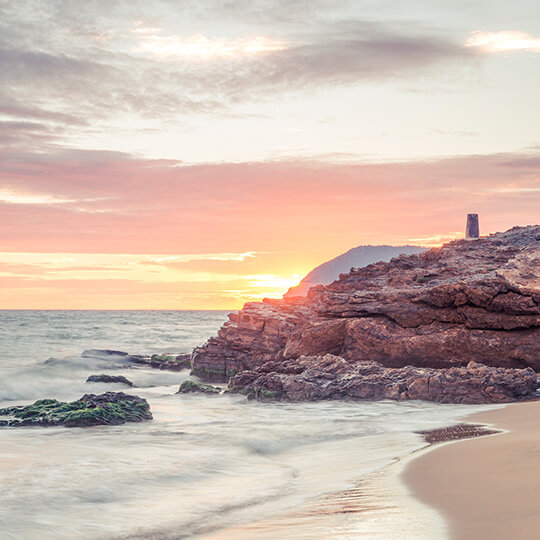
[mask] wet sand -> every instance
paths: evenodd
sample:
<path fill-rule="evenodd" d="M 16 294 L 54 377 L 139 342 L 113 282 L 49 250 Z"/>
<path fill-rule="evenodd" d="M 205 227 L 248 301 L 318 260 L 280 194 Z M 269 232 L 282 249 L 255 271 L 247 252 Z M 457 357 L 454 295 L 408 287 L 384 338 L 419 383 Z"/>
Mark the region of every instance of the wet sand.
<path fill-rule="evenodd" d="M 201 540 L 274 540 L 278 538 L 289 538 L 297 540 L 351 540 L 362 538 L 373 540 L 423 540 L 444 539 L 449 537 L 448 524 L 439 511 L 412 496 L 409 486 L 403 481 L 403 474 L 409 464 L 430 451 L 440 443 L 462 439 L 481 437 L 501 432 L 480 424 L 460 423 L 437 429 L 415 432 L 425 440 L 426 445 L 395 459 L 392 463 L 350 482 L 351 488 L 333 492 L 309 500 L 288 511 L 263 519 L 200 535 Z"/>
<path fill-rule="evenodd" d="M 467 416 L 466 421 L 485 424 L 492 428 L 505 431 L 500 433 L 438 446 L 410 461 L 402 474 L 411 494 L 419 500 L 439 512 L 446 519 L 450 538 L 458 540 L 490 540 L 514 538 L 538 538 L 540 534 L 540 401 L 512 404 L 504 408 Z"/>
<path fill-rule="evenodd" d="M 225 529 L 218 532 L 200 536 L 201 540 L 271 540 L 282 539 L 307 540 L 355 540 L 359 539 L 374 540 L 427 540 L 447 538 L 446 524 L 439 513 L 411 497 L 406 486 L 400 480 L 400 473 L 408 461 L 413 458 L 414 452 L 379 470 L 369 474 L 354 482 L 349 489 L 317 497 L 287 512 L 258 521 Z"/>

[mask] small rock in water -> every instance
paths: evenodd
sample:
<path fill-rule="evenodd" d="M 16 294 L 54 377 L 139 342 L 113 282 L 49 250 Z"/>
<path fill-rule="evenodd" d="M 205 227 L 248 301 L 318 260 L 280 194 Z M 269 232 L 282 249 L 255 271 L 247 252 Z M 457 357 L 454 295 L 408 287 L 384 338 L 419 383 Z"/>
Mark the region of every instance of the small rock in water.
<path fill-rule="evenodd" d="M 8 416 L 7 420 L 0 420 L 0 426 L 7 427 L 34 426 L 50 426 L 83 427 L 101 425 L 116 425 L 128 422 L 139 422 L 152 419 L 149 404 L 145 399 L 120 392 L 108 392 L 101 394 L 85 394 L 79 400 L 72 402 L 61 402 L 54 399 L 46 399 L 40 400 L 28 406 L 16 406 L 0 409 L 0 416 Z"/>
<path fill-rule="evenodd" d="M 99 358 L 113 356 L 120 356 L 125 357 L 130 355 L 126 352 L 113 350 L 90 349 L 85 351 L 80 355 L 85 358 Z"/>
<path fill-rule="evenodd" d="M 151 356 L 133 355 L 129 355 L 128 358 L 132 363 L 147 365 L 151 367 L 163 370 L 180 371 L 186 369 L 190 369 L 191 365 L 190 361 L 191 357 L 191 353 L 183 353 L 178 355 L 172 354 L 165 354 L 159 355 L 155 354 Z"/>
<path fill-rule="evenodd" d="M 211 385 L 200 383 L 190 380 L 185 380 L 180 386 L 178 393 L 197 393 L 218 394 L 222 391 L 220 388 Z"/>
<path fill-rule="evenodd" d="M 105 374 L 100 374 L 98 375 L 92 375 L 87 378 L 86 382 L 88 383 L 92 382 L 113 383 L 117 383 L 124 384 L 128 386 L 133 387 L 133 383 L 125 377 L 120 375 L 116 376 L 109 375 Z"/>

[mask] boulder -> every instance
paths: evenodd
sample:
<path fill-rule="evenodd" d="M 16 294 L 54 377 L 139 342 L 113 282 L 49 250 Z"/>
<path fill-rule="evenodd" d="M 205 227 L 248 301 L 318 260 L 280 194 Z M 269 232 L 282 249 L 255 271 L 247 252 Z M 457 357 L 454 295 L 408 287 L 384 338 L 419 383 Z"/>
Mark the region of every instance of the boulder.
<path fill-rule="evenodd" d="M 120 375 L 116 376 L 109 375 L 105 374 L 100 374 L 98 375 L 92 375 L 87 378 L 86 382 L 89 383 L 93 382 L 98 383 L 117 383 L 126 385 L 132 387 L 134 386 L 132 382 L 125 377 Z"/>
<path fill-rule="evenodd" d="M 183 353 L 181 354 L 164 354 L 160 355 L 156 354 L 150 356 L 136 355 L 131 355 L 127 358 L 133 363 L 145 365 L 158 369 L 164 370 L 179 371 L 191 368 L 191 353 Z"/>
<path fill-rule="evenodd" d="M 81 356 L 85 358 L 104 358 L 112 356 L 125 357 L 130 356 L 127 352 L 105 349 L 88 349 L 83 352 Z"/>
<path fill-rule="evenodd" d="M 44 399 L 27 406 L 16 406 L 0 409 L 0 416 L 6 417 L 0 425 L 11 427 L 30 426 L 50 426 L 83 427 L 102 425 L 116 425 L 128 422 L 139 422 L 152 419 L 149 404 L 145 399 L 120 392 L 107 392 L 99 395 L 91 394 L 85 394 L 79 400 L 72 402 L 61 402 L 54 399 Z"/>
<path fill-rule="evenodd" d="M 211 385 L 199 383 L 191 380 L 186 380 L 180 385 L 178 393 L 196 393 L 215 394 L 219 394 L 221 391 L 221 389 L 217 387 Z"/>
<path fill-rule="evenodd" d="M 342 399 L 363 400 L 424 400 L 445 403 L 460 403 L 469 404 L 510 402 L 535 397 L 537 386 L 537 375 L 531 368 L 521 369 L 495 368 L 472 362 L 466 366 L 446 369 L 422 368 L 409 366 L 402 368 L 387 368 L 375 362 L 350 363 L 341 357 L 329 354 L 322 356 L 303 356 L 295 360 L 273 366 L 279 371 L 269 371 L 265 364 L 256 371 L 245 371 L 238 374 L 229 381 L 230 392 L 247 394 L 249 399 L 289 401 L 309 401 Z M 291 371 L 291 363 L 296 368 Z"/>

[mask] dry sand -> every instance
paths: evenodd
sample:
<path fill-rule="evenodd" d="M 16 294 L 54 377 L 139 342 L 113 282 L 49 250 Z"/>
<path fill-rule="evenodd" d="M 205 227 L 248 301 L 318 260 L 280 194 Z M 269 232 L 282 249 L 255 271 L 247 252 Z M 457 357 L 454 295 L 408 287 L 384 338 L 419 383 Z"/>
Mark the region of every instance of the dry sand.
<path fill-rule="evenodd" d="M 492 427 L 509 431 L 498 434 L 441 445 L 411 461 L 403 473 L 403 477 L 412 494 L 426 504 L 437 510 L 446 518 L 452 539 L 466 540 L 527 539 L 540 538 L 540 401 L 508 405 L 504 408 L 472 415 L 465 419 L 471 422 L 488 424 Z"/>

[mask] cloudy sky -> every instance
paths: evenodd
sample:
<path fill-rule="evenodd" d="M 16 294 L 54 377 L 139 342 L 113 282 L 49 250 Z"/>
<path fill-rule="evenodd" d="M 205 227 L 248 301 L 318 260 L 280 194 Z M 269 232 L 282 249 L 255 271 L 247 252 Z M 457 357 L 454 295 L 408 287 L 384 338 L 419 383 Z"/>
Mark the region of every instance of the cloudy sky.
<path fill-rule="evenodd" d="M 540 6 L 536 0 L 404 0 L 139 0 L 120 1 L 0 0 L 0 308 L 102 308 L 235 309 L 248 300 L 279 295 L 316 265 L 358 244 L 437 244 L 462 235 L 466 212 L 479 212 L 483 234 L 540 221 Z"/>

